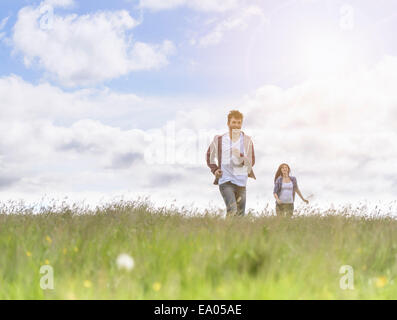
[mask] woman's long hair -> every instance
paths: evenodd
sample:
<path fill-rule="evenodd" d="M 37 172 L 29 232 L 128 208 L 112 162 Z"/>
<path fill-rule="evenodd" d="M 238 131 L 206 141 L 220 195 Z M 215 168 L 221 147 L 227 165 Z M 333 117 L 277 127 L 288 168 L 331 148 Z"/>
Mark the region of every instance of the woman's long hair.
<path fill-rule="evenodd" d="M 282 163 L 278 168 L 275 175 L 274 181 L 275 183 L 279 176 L 282 176 L 281 170 L 282 166 L 285 166 L 283 165 L 287 166 L 288 170 L 288 174 L 289 174 L 291 170 L 290 169 L 289 165 L 285 163 Z"/>

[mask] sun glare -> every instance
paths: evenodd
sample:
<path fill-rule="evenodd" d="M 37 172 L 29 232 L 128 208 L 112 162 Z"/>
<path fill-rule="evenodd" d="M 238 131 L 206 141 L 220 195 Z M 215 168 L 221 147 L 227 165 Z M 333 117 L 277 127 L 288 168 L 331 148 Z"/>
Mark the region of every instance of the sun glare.
<path fill-rule="evenodd" d="M 360 65 L 360 54 L 354 50 L 356 50 L 353 43 L 335 35 L 320 35 L 316 36 L 307 36 L 305 40 L 300 42 L 297 57 L 298 66 L 302 74 L 309 76 L 328 76 L 344 74 Z"/>

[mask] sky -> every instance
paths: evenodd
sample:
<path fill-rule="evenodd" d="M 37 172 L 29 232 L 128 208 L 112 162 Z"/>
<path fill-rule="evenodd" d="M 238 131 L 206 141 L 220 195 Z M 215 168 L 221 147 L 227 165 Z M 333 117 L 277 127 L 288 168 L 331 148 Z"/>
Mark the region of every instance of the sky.
<path fill-rule="evenodd" d="M 19 200 L 29 203 L 48 203 L 52 200 L 97 204 L 111 199 L 149 197 L 156 207 L 171 206 L 207 209 L 224 207 L 223 200 L 205 160 L 206 149 L 215 135 L 227 132 L 227 113 L 236 108 L 244 114 L 243 131 L 251 137 L 255 146 L 256 162 L 254 169 L 257 180 L 247 179 L 247 210 L 262 210 L 267 206 L 274 207 L 273 181 L 278 165 L 285 162 L 289 164 L 302 192 L 314 207 L 363 203 L 388 205 L 394 201 L 397 190 L 397 138 L 395 126 L 397 119 L 397 45 L 392 35 L 397 26 L 397 3 L 392 0 L 369 1 L 307 0 L 118 0 L 112 1 L 42 0 L 0 0 L 0 202 Z M 304 207 L 298 197 L 296 207 Z"/>

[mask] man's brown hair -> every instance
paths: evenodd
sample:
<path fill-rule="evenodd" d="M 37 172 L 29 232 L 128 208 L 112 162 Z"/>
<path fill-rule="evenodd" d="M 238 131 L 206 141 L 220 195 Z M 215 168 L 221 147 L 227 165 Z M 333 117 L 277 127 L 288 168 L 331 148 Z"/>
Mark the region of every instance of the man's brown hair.
<path fill-rule="evenodd" d="M 236 119 L 241 119 L 242 122 L 243 120 L 243 114 L 241 113 L 237 110 L 231 110 L 228 115 L 228 122 L 229 124 L 232 117 Z"/>

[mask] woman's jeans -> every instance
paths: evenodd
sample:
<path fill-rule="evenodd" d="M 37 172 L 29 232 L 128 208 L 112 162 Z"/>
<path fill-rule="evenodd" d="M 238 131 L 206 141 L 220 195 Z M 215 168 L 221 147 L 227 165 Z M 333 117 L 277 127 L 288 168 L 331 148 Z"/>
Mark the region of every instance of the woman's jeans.
<path fill-rule="evenodd" d="M 276 201 L 276 212 L 277 216 L 285 216 L 290 217 L 293 215 L 294 205 L 293 203 L 286 203 L 278 204 Z"/>
<path fill-rule="evenodd" d="M 246 187 L 242 187 L 234 184 L 229 181 L 219 185 L 219 188 L 226 205 L 227 212 L 227 216 L 234 215 L 239 215 L 243 216 L 245 214 L 246 196 Z"/>

